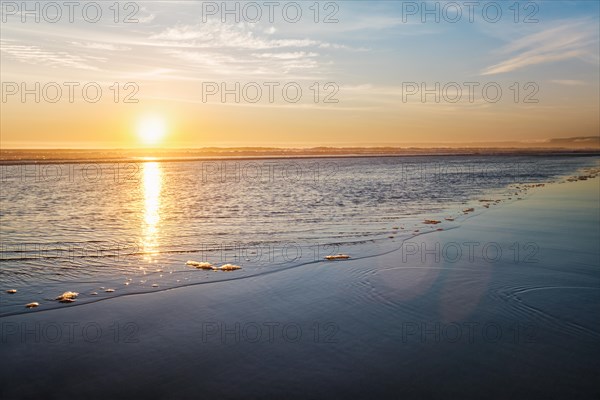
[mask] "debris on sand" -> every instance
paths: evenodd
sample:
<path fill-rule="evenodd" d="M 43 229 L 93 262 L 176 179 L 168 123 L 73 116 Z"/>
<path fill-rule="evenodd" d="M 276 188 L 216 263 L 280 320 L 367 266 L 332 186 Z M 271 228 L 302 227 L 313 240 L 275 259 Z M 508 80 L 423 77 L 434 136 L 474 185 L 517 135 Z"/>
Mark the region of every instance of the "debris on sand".
<path fill-rule="evenodd" d="M 452 217 L 448 217 L 444 219 L 447 221 L 452 221 L 456 220 Z"/>
<path fill-rule="evenodd" d="M 192 264 L 191 265 L 189 260 L 186 264 L 191 266 L 195 268 L 202 269 L 212 269 L 213 265 L 211 263 L 207 262 L 190 261 L 194 264 Z"/>
<path fill-rule="evenodd" d="M 191 266 L 197 266 L 201 264 L 201 263 L 196 261 L 190 260 L 189 259 L 186 263 L 186 265 Z"/>
<path fill-rule="evenodd" d="M 225 264 L 217 268 L 222 271 L 231 271 L 241 269 L 243 268 L 240 266 L 235 265 L 231 264 Z"/>
<path fill-rule="evenodd" d="M 348 259 L 351 257 L 348 255 L 342 254 L 338 254 L 336 255 L 329 255 L 324 258 L 327 260 L 335 260 Z"/>
<path fill-rule="evenodd" d="M 5 292 L 9 294 L 13 294 L 17 293 L 17 290 L 16 289 L 10 289 Z"/>
<path fill-rule="evenodd" d="M 110 288 L 105 290 L 106 293 L 110 293 L 115 292 L 115 289 L 112 289 Z"/>
<path fill-rule="evenodd" d="M 76 292 L 67 291 L 62 294 L 55 299 L 56 300 L 63 303 L 69 303 L 74 302 L 77 297 L 80 294 Z"/>
<path fill-rule="evenodd" d="M 435 230 L 439 231 L 443 231 L 443 228 L 438 228 Z"/>
<path fill-rule="evenodd" d="M 152 284 L 152 287 L 157 287 L 160 285 L 156 284 Z"/>
<path fill-rule="evenodd" d="M 422 223 L 427 224 L 433 224 L 433 225 L 441 223 L 441 221 L 437 220 L 426 220 Z"/>
<path fill-rule="evenodd" d="M 490 205 L 488 204 L 484 204 L 483 207 L 489 209 Z"/>
<path fill-rule="evenodd" d="M 462 211 L 465 213 L 474 212 L 474 208 L 467 208 Z"/>
<path fill-rule="evenodd" d="M 93 292 L 89 294 L 92 295 L 94 296 L 99 294 L 97 292 Z"/>
<path fill-rule="evenodd" d="M 33 302 L 26 304 L 25 307 L 28 308 L 34 308 L 39 306 L 40 304 L 37 302 Z"/>

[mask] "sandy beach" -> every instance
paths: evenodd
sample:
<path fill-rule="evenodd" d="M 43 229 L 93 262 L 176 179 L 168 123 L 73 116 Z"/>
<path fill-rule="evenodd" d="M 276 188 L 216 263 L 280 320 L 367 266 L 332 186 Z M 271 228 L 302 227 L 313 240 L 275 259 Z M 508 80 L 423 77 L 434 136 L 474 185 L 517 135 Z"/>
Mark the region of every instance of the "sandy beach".
<path fill-rule="evenodd" d="M 600 367 L 600 282 L 598 241 L 600 237 L 599 180 L 549 184 L 526 198 L 470 218 L 458 228 L 419 236 L 405 242 L 400 250 L 370 258 L 317 263 L 254 278 L 187 287 L 150 294 L 127 296 L 92 304 L 0 319 L 3 383 L 0 392 L 2 399 L 83 397 L 88 398 L 271 398 L 285 393 L 285 398 L 441 398 L 542 398 L 592 398 L 600 393 L 595 377 Z"/>

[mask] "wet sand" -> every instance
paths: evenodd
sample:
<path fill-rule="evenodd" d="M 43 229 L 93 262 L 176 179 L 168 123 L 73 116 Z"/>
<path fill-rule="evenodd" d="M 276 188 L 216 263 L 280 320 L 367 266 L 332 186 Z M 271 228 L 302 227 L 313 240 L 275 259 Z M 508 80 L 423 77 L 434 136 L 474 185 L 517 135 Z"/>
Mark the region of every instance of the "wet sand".
<path fill-rule="evenodd" d="M 549 185 L 526 198 L 470 218 L 460 228 L 414 237 L 395 253 L 358 260 L 326 261 L 259 277 L 182 288 L 151 294 L 127 296 L 82 306 L 1 318 L 0 398 L 120 398 L 129 397 L 153 399 L 195 398 L 543 398 L 597 398 L 600 392 L 597 376 L 600 371 L 600 216 L 600 180 L 592 180 Z"/>

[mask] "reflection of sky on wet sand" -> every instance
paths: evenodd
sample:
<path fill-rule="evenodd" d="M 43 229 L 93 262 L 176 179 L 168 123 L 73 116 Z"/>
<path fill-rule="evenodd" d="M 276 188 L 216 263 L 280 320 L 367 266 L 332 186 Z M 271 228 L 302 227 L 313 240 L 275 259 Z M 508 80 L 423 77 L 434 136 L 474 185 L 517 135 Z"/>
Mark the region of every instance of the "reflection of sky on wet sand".
<path fill-rule="evenodd" d="M 442 250 L 442 236 L 436 234 L 416 240 L 408 240 L 395 258 L 379 258 L 374 260 L 378 267 L 369 280 L 377 294 L 387 302 L 396 306 L 422 307 L 426 304 L 435 308 L 439 314 L 438 318 L 445 323 L 467 320 L 469 316 L 477 307 L 486 293 L 491 277 L 492 265 L 479 259 L 472 263 L 466 262 L 466 256 L 461 256 L 462 263 L 454 263 L 448 260 L 454 258 Z"/>
<path fill-rule="evenodd" d="M 143 183 L 144 205 L 144 214 L 142 230 L 143 241 L 142 242 L 144 253 L 150 253 L 157 250 L 158 245 L 157 238 L 159 233 L 160 211 L 160 198 L 162 182 L 162 174 L 160 165 L 156 162 L 143 163 Z M 146 254 L 144 258 L 148 261 L 152 261 L 152 254 Z"/>

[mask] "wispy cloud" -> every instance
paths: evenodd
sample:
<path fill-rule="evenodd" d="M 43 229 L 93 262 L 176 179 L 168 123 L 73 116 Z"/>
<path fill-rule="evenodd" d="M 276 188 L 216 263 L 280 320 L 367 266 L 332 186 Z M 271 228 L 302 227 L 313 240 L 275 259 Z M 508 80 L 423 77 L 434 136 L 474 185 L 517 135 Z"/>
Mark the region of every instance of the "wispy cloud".
<path fill-rule="evenodd" d="M 295 52 L 279 53 L 266 53 L 240 54 L 235 56 L 223 53 L 207 50 L 167 49 L 164 53 L 181 61 L 193 69 L 204 68 L 206 73 L 223 75 L 234 74 L 239 77 L 246 76 L 263 76 L 276 77 L 289 74 L 290 72 L 311 69 L 316 69 L 320 65 L 314 58 L 318 55 L 315 53 Z"/>
<path fill-rule="evenodd" d="M 82 48 L 87 49 L 93 50 L 114 51 L 127 51 L 131 50 L 131 47 L 118 45 L 109 43 L 91 42 L 84 42 L 86 43 L 78 42 L 70 42 L 71 45 Z"/>
<path fill-rule="evenodd" d="M 307 57 L 315 57 L 319 54 L 312 52 L 308 52 L 310 53 L 299 51 L 301 52 L 295 52 L 273 53 L 255 53 L 252 55 L 258 58 L 262 58 L 280 60 L 284 60 L 301 59 Z"/>
<path fill-rule="evenodd" d="M 320 45 L 322 42 L 306 38 L 300 39 L 278 39 L 264 38 L 252 31 L 248 24 L 241 23 L 234 25 L 218 23 L 208 23 L 201 25 L 181 25 L 168 28 L 157 34 L 152 35 L 149 39 L 153 40 L 166 41 L 171 46 L 186 47 L 209 48 L 237 48 L 244 49 L 259 50 L 294 47 L 301 48 Z"/>
<path fill-rule="evenodd" d="M 17 44 L 10 41 L 2 40 L 0 43 L 0 51 L 4 53 L 9 57 L 20 62 L 42 66 L 69 68 L 73 68 L 87 70 L 95 70 L 99 69 L 92 63 L 106 61 L 106 59 L 101 57 L 81 56 L 62 51 L 57 52 L 44 50 L 38 46 L 33 45 Z"/>
<path fill-rule="evenodd" d="M 518 39 L 500 49 L 499 54 L 510 58 L 486 68 L 480 73 L 484 75 L 491 75 L 510 72 L 530 66 L 577 58 L 593 62 L 597 62 L 598 35 L 597 31 L 598 27 L 597 22 L 590 19 L 575 19 L 561 22 L 558 26 L 528 35 Z"/>
<path fill-rule="evenodd" d="M 203 74 L 235 74 L 235 76 L 256 76 L 289 77 L 289 73 L 305 71 L 318 71 L 323 74 L 330 63 L 326 50 L 344 49 L 344 46 L 304 37 L 281 37 L 282 33 L 275 36 L 276 29 L 266 31 L 260 27 L 245 23 L 233 24 L 211 23 L 176 25 L 150 35 L 148 41 L 153 46 L 160 46 L 162 53 L 183 62 L 179 67 L 186 68 L 204 68 Z"/>
<path fill-rule="evenodd" d="M 148 7 L 141 7 L 141 14 L 136 14 L 133 18 L 138 20 L 139 23 L 148 23 L 154 21 L 156 17 L 156 14 L 151 12 L 146 8 Z"/>

